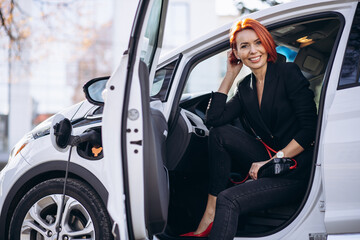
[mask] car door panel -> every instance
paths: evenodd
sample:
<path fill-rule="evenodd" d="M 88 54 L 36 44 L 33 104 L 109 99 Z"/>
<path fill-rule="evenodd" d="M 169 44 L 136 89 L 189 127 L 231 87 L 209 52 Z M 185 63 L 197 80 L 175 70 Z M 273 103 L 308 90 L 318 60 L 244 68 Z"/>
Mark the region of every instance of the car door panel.
<path fill-rule="evenodd" d="M 145 239 L 162 230 L 165 225 L 167 212 L 168 192 L 166 174 L 162 165 L 161 149 L 154 140 L 164 132 L 154 133 L 160 129 L 154 128 L 150 110 L 149 87 L 149 72 L 153 72 L 152 68 L 157 65 L 158 53 L 161 47 L 162 31 L 167 8 L 167 0 L 144 0 L 139 3 L 129 43 L 129 49 L 124 54 L 120 66 L 109 80 L 107 84 L 103 118 L 103 129 L 104 157 L 107 164 L 104 170 L 110 174 L 107 176 L 110 187 L 109 202 L 109 212 L 114 220 L 114 231 L 118 227 L 121 239 Z M 150 187 L 159 191 L 152 198 Z M 149 175 L 156 180 L 150 183 L 146 182 Z M 152 206 L 156 206 L 154 211 L 150 210 Z M 140 59 L 145 60 L 145 65 Z M 147 170 L 148 164 L 152 165 Z M 160 214 L 156 210 L 160 210 Z"/>

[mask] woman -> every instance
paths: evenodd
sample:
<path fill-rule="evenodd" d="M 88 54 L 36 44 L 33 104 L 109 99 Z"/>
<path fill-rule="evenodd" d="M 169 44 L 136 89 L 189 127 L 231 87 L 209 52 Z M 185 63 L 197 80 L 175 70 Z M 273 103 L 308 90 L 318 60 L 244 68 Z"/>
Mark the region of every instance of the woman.
<path fill-rule="evenodd" d="M 207 111 L 207 123 L 213 127 L 210 131 L 209 140 L 210 162 L 210 172 L 208 201 L 205 212 L 196 231 L 182 235 L 187 236 L 203 237 L 210 235 L 210 239 L 233 239 L 236 233 L 239 215 L 255 210 L 263 209 L 286 203 L 301 196 L 305 190 L 310 171 L 317 116 L 313 93 L 309 88 L 309 83 L 295 63 L 275 63 L 277 56 L 274 40 L 265 27 L 255 20 L 251 19 L 245 19 L 236 23 L 230 31 L 230 42 L 232 49 L 228 54 L 227 71 L 218 91 L 212 95 Z M 258 178 L 258 170 L 275 156 L 280 157 L 295 158 L 298 164 L 297 168 L 282 176 L 269 178 Z M 226 189 L 230 173 L 232 160 L 236 161 L 248 174 L 254 180 Z M 227 95 L 235 79 L 244 64 L 251 69 L 252 73 L 244 78 L 238 86 L 235 96 L 226 103 Z M 245 130 L 227 124 L 236 118 L 245 119 L 249 126 L 244 126 Z M 270 157 L 263 144 L 250 132 L 254 131 L 265 143 L 278 152 L 274 156 Z"/>

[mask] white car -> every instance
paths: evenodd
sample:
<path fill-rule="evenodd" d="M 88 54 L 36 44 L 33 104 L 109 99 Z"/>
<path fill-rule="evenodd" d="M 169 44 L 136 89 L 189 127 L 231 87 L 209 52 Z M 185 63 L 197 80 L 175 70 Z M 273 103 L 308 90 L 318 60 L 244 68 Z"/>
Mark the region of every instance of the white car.
<path fill-rule="evenodd" d="M 12 151 L 7 166 L 0 172 L 0 239 L 185 239 L 178 235 L 195 229 L 204 210 L 207 196 L 207 143 L 208 129 L 204 122 L 205 111 L 211 91 L 216 91 L 224 72 L 226 61 L 225 53 L 229 48 L 228 34 L 230 23 L 167 55 L 157 64 L 161 47 L 167 4 L 165 0 L 140 1 L 129 43 L 129 48 L 122 57 L 120 65 L 110 78 L 96 79 L 84 86 L 89 102 L 85 101 L 66 110 L 42 123 L 20 141 Z M 360 4 L 354 0 L 303 0 L 280 5 L 253 13 L 247 16 L 258 20 L 268 28 L 275 40 L 280 61 L 293 61 L 298 65 L 310 82 L 318 109 L 318 121 L 312 172 L 307 191 L 303 198 L 288 205 L 255 212 L 241 218 L 235 239 L 303 239 L 342 239 L 360 239 L 360 81 Z M 247 73 L 245 68 L 240 74 L 239 79 Z"/>

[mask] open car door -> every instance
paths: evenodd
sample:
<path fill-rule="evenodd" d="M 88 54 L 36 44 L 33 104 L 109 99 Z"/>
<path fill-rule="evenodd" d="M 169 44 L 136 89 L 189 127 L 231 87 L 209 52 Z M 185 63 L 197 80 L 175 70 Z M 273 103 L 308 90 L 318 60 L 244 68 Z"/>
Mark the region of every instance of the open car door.
<path fill-rule="evenodd" d="M 143 0 L 139 3 L 129 41 L 128 49 L 123 55 L 119 66 L 108 81 L 106 89 L 102 131 L 105 162 L 106 162 L 104 171 L 107 175 L 107 182 L 109 191 L 108 210 L 114 222 L 113 231 L 117 235 L 117 239 L 147 239 L 156 234 L 162 232 L 166 224 L 169 198 L 168 179 L 167 172 L 163 165 L 167 127 L 166 120 L 160 111 L 150 110 L 149 83 L 154 75 L 162 43 L 163 32 L 167 7 L 167 0 Z"/>

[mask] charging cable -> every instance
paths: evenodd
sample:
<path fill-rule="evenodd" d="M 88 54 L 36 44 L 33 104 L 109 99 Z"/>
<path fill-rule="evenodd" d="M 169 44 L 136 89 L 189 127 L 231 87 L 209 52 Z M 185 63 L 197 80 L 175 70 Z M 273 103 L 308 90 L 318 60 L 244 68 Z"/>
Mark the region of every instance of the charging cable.
<path fill-rule="evenodd" d="M 67 161 L 65 174 L 63 190 L 61 203 L 60 208 L 60 214 L 58 224 L 56 227 L 56 229 L 58 240 L 59 238 L 59 236 L 62 229 L 61 223 L 62 221 L 64 210 L 65 197 L 66 189 L 66 183 L 67 183 L 69 167 L 73 145 L 71 145 L 69 151 L 68 159 Z"/>
<path fill-rule="evenodd" d="M 55 141 L 58 147 L 64 149 L 70 145 L 68 158 L 66 166 L 64 182 L 61 204 L 60 206 L 59 219 L 56 229 L 57 235 L 57 239 L 59 239 L 59 236 L 62 229 L 61 223 L 63 218 L 65 201 L 66 188 L 68 176 L 70 162 L 71 158 L 72 148 L 79 145 L 79 144 L 87 141 L 91 142 L 95 144 L 99 144 L 101 137 L 99 133 L 92 129 L 83 133 L 79 135 L 74 135 L 76 136 L 71 135 L 72 129 L 71 121 L 65 118 L 58 123 L 54 125 L 54 134 L 56 138 Z"/>

